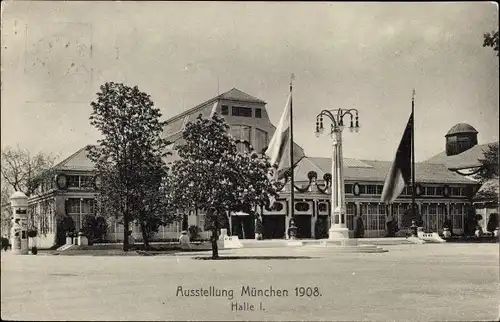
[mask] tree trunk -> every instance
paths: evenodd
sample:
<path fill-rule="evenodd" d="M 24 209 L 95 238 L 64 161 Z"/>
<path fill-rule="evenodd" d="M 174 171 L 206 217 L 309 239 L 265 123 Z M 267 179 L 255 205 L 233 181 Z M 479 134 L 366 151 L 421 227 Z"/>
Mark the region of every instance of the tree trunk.
<path fill-rule="evenodd" d="M 144 250 L 148 250 L 149 248 L 149 240 L 147 232 L 145 227 L 144 224 L 141 223 L 141 229 L 143 240 Z"/>
<path fill-rule="evenodd" d="M 127 252 L 129 249 L 129 225 L 128 214 L 126 211 L 124 214 L 124 222 L 123 220 L 124 232 L 123 251 Z"/>
<path fill-rule="evenodd" d="M 218 251 L 218 247 L 217 243 L 218 237 L 218 233 L 217 229 L 215 225 L 213 225 L 212 230 L 212 238 L 211 236 L 212 242 L 212 259 L 217 259 L 219 258 Z"/>

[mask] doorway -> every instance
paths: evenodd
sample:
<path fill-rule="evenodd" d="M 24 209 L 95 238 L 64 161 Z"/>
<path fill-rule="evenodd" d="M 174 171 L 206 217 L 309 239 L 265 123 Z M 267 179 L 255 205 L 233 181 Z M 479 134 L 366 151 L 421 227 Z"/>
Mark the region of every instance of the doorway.
<path fill-rule="evenodd" d="M 297 238 L 311 238 L 311 216 L 309 215 L 295 215 L 295 224 L 297 227 Z"/>
<path fill-rule="evenodd" d="M 266 239 L 281 239 L 285 238 L 285 215 L 263 215 L 262 217 L 263 227 L 264 225 L 263 238 Z"/>

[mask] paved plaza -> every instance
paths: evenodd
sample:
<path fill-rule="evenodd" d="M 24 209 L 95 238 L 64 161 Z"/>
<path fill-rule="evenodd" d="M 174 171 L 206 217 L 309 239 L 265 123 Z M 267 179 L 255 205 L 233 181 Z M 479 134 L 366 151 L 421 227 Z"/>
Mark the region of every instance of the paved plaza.
<path fill-rule="evenodd" d="M 104 257 L 82 256 L 18 256 L 2 253 L 1 270 L 1 319 L 30 320 L 227 320 L 390 321 L 447 321 L 495 320 L 499 318 L 498 293 L 499 256 L 497 244 L 427 244 L 415 245 L 383 246 L 390 252 L 379 254 L 336 254 L 325 248 L 316 250 L 282 249 L 244 249 L 232 251 L 222 251 L 220 255 L 253 256 L 289 255 L 316 257 L 312 259 L 229 260 L 217 261 L 195 260 L 188 256 L 116 256 Z M 233 290 L 233 298 L 210 296 L 179 296 L 179 286 L 185 291 L 203 288 L 209 292 L 213 289 Z M 288 296 L 257 296 L 241 295 L 241 287 L 286 290 Z M 298 297 L 295 293 L 295 287 L 304 287 L 312 296 Z"/>

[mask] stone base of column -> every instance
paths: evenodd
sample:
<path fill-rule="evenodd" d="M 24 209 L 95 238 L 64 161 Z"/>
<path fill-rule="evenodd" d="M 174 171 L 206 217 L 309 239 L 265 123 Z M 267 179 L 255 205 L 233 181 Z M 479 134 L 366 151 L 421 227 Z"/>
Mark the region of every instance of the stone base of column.
<path fill-rule="evenodd" d="M 349 239 L 349 232 L 348 228 L 344 227 L 334 227 L 336 226 L 329 228 L 329 240 Z"/>

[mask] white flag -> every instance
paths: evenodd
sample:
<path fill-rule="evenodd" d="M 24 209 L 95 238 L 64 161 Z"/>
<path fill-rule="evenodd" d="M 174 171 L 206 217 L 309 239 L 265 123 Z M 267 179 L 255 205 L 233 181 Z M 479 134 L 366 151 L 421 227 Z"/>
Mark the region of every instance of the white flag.
<path fill-rule="evenodd" d="M 217 110 L 218 105 L 219 103 L 217 99 L 216 101 L 215 101 L 210 114 L 210 118 L 212 118 L 216 112 Z"/>
<path fill-rule="evenodd" d="M 269 145 L 265 153 L 270 159 L 271 166 L 277 165 L 277 169 L 275 173 L 278 176 L 285 170 L 291 166 L 290 163 L 289 151 L 290 141 L 290 108 L 291 98 L 292 93 L 290 93 L 286 105 L 274 134 L 270 141 Z"/>

